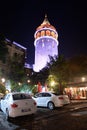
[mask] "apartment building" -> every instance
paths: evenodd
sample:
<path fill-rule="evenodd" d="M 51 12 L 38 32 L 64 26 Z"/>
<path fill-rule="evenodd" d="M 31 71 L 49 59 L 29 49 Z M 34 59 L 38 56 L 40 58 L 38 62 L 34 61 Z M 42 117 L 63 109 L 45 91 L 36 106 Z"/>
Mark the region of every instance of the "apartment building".
<path fill-rule="evenodd" d="M 11 59 L 12 61 L 13 57 L 19 57 L 15 59 L 18 61 L 16 62 L 18 62 L 22 61 L 24 65 L 27 57 L 27 48 L 26 48 L 23 46 L 19 44 L 14 41 L 11 41 L 7 39 L 4 40 L 6 41 L 4 41 L 6 45 L 8 50 L 8 54 L 6 55 L 5 62 L 2 62 L 0 59 L 0 76 L 4 76 L 5 77 L 9 72 L 10 67 L 9 69 L 10 64 L 9 66 L 10 62 Z"/>

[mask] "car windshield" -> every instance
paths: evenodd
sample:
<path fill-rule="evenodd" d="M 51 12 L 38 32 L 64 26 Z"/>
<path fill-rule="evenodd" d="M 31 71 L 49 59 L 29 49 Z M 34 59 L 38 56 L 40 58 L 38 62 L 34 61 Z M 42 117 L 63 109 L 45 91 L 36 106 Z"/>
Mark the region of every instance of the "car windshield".
<path fill-rule="evenodd" d="M 14 94 L 13 96 L 13 100 L 20 100 L 27 99 L 31 99 L 31 96 L 27 94 Z"/>

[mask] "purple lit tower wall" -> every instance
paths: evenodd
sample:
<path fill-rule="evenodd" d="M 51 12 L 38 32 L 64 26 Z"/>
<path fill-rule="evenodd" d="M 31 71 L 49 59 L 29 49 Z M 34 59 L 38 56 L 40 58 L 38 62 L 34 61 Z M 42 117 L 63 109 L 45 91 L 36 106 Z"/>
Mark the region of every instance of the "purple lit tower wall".
<path fill-rule="evenodd" d="M 52 26 L 48 20 L 47 15 L 45 15 L 45 18 L 41 25 L 37 28 L 35 34 L 34 33 L 35 42 L 34 40 L 35 52 L 35 58 L 34 71 L 37 72 L 38 72 L 46 66 L 47 62 L 48 62 L 50 61 L 49 56 L 50 56 L 54 57 L 55 55 L 58 56 L 58 43 L 59 45 L 57 38 L 58 40 L 58 34 L 54 26 Z"/>

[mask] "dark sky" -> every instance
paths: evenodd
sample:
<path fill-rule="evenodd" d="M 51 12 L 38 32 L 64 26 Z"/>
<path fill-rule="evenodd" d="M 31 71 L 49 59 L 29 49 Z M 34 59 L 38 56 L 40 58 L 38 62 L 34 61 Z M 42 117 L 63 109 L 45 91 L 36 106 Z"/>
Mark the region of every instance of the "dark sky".
<path fill-rule="evenodd" d="M 83 54 L 87 54 L 87 9 L 86 2 L 85 2 L 81 0 L 77 1 L 79 0 L 61 0 L 57 1 L 53 0 L 45 0 L 6 0 L 8 1 L 2 0 L 4 1 L 0 2 L 0 33 L 2 33 L 10 40 L 12 40 L 28 48 L 28 55 L 29 63 L 33 63 L 34 59 L 34 34 L 37 27 L 43 22 L 45 15 L 46 14 L 47 14 L 49 22 L 55 27 L 58 32 L 59 38 L 58 37 L 59 43 L 59 48 L 58 46 L 59 51 L 59 55 L 63 54 L 66 58 L 71 57 L 75 55 Z"/>

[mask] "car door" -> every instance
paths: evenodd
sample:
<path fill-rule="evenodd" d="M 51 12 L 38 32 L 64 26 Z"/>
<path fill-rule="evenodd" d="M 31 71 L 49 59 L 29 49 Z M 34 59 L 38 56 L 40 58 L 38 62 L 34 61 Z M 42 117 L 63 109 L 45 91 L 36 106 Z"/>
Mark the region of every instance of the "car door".
<path fill-rule="evenodd" d="M 39 97 L 40 102 L 40 106 L 45 107 L 46 105 L 46 100 L 47 98 L 45 93 L 41 93 L 41 97 Z"/>
<path fill-rule="evenodd" d="M 51 94 L 46 92 L 47 93 L 43 93 L 44 101 L 44 106 L 47 107 L 49 101 L 51 101 Z"/>
<path fill-rule="evenodd" d="M 40 98 L 40 106 L 47 107 L 47 104 L 50 100 L 51 95 L 48 93 L 43 92 Z"/>
<path fill-rule="evenodd" d="M 42 106 L 41 103 L 42 105 L 41 101 L 42 103 L 42 93 L 39 93 L 35 95 L 34 98 L 37 104 L 37 106 Z"/>

